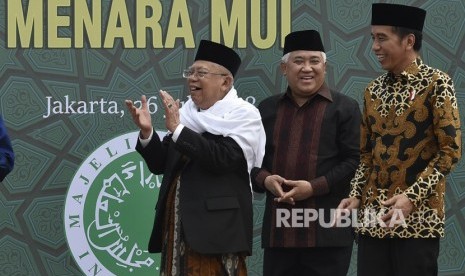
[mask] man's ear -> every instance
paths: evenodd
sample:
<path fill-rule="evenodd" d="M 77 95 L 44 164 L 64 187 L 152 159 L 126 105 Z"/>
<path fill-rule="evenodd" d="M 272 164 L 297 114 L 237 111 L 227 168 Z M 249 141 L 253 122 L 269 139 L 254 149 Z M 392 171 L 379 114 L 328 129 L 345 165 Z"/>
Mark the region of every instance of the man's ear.
<path fill-rule="evenodd" d="M 228 88 L 232 87 L 233 79 L 233 77 L 231 75 L 227 75 L 227 76 L 223 78 L 224 80 L 222 84 L 224 87 Z"/>
<path fill-rule="evenodd" d="M 287 71 L 287 67 L 286 63 L 282 63 L 281 61 L 280 66 L 280 68 L 283 75 L 285 76 Z"/>
<path fill-rule="evenodd" d="M 408 34 L 406 38 L 407 40 L 407 45 L 409 48 L 413 48 L 414 45 L 416 40 L 414 39 L 416 39 L 414 34 L 409 34 L 409 36 Z"/>

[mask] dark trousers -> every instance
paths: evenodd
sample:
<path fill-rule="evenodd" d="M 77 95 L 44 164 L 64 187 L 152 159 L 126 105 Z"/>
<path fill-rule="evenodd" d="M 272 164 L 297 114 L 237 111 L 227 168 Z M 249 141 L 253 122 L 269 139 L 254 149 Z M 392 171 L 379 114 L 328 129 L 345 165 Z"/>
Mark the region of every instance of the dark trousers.
<path fill-rule="evenodd" d="M 434 276 L 438 275 L 438 267 L 437 260 L 439 253 L 439 238 L 409 238 L 405 239 L 397 238 L 387 238 L 381 239 L 360 235 L 358 245 L 357 272 L 358 276 L 389 276 Z"/>
<path fill-rule="evenodd" d="M 352 250 L 352 246 L 346 247 L 328 247 L 306 248 L 264 248 L 263 275 L 266 276 L 325 276 L 346 276 L 349 268 Z"/>

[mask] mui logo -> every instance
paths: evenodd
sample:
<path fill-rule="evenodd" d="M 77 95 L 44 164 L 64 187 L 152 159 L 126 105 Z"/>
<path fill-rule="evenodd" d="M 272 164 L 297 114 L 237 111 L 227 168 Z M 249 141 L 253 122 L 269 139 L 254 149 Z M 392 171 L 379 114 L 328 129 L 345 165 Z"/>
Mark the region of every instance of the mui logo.
<path fill-rule="evenodd" d="M 155 275 L 159 272 L 160 258 L 159 254 L 151 254 L 147 252 L 147 245 L 153 223 L 155 206 L 161 180 L 161 176 L 153 175 L 148 169 L 143 159 L 134 149 L 138 132 L 132 132 L 112 139 L 95 150 L 80 166 L 73 179 L 66 196 L 64 219 L 67 242 L 74 258 L 81 269 L 87 275 Z"/>

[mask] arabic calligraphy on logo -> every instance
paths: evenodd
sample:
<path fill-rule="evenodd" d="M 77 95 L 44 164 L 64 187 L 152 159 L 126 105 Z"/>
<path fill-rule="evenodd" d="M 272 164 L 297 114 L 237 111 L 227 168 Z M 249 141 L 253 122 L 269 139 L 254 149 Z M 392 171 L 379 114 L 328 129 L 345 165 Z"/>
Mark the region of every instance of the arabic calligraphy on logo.
<path fill-rule="evenodd" d="M 155 213 L 155 206 L 162 177 L 153 174 L 149 171 L 144 161 L 134 149 L 137 139 L 138 131 L 116 137 L 98 148 L 84 161 L 76 173 L 70 186 L 66 197 L 64 217 L 66 237 L 73 257 L 85 275 L 153 275 L 157 275 L 160 264 L 160 254 L 151 254 L 146 250 Z"/>

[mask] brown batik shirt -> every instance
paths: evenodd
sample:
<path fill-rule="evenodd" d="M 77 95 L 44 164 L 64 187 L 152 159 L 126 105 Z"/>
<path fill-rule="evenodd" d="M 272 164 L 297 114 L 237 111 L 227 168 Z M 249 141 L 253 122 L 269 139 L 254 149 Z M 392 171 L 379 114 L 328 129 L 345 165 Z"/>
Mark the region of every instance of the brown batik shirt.
<path fill-rule="evenodd" d="M 461 157 L 461 135 L 459 114 L 455 92 L 451 78 L 446 74 L 423 63 L 418 57 L 399 75 L 395 76 L 390 73 L 385 73 L 370 83 L 365 90 L 361 132 L 361 161 L 355 176 L 351 182 L 351 196 L 361 199 L 361 206 L 358 219 L 360 224 L 357 231 L 361 234 L 379 238 L 389 237 L 408 238 L 444 237 L 444 201 L 446 178 Z M 374 218 L 373 214 L 381 214 L 386 211 L 382 206 L 381 202 L 399 194 L 405 194 L 414 205 L 414 211 L 406 218 L 405 223 L 392 228 L 387 228 L 369 218 Z"/>

